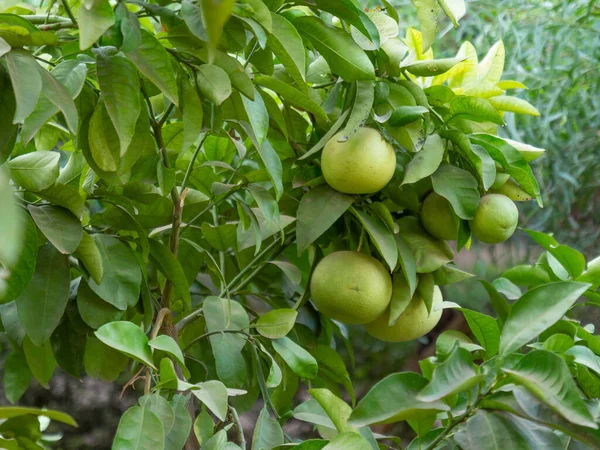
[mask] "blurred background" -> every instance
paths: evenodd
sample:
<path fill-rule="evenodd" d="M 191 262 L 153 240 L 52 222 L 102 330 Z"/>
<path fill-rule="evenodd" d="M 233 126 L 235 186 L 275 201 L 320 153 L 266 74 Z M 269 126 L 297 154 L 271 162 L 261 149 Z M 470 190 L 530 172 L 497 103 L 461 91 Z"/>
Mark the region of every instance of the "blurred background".
<path fill-rule="evenodd" d="M 582 251 L 589 260 L 600 253 L 600 2 L 593 0 L 478 0 L 467 2 L 467 16 L 461 20 L 461 28 L 455 29 L 448 23 L 433 48 L 437 58 L 453 56 L 463 41 L 470 40 L 482 58 L 493 43 L 502 38 L 506 48 L 505 79 L 513 79 L 524 83 L 530 88 L 520 94 L 541 112 L 541 117 L 505 115 L 507 126 L 501 131 L 504 136 L 547 149 L 546 155 L 533 163 L 544 197 L 544 209 L 520 202 L 521 226 L 554 233 L 558 241 Z M 77 430 L 66 430 L 60 449 L 108 449 L 121 415 L 136 399 L 136 392 L 129 390 L 123 399 L 118 398 L 122 386 L 88 379 L 76 380 L 63 375 L 54 377 L 49 391 L 33 384 L 21 401 L 21 405 L 42 406 L 63 410 L 76 417 L 81 427 Z M 357 361 L 353 375 L 358 396 L 377 380 L 390 373 L 405 370 L 418 371 L 418 360 L 433 354 L 435 337 L 446 329 L 468 330 L 461 314 L 447 309 L 440 324 L 429 337 L 407 344 L 387 345 L 368 336 L 359 328 L 349 330 Z M 523 232 L 517 232 L 508 244 L 496 246 L 474 245 L 469 253 L 459 253 L 457 260 L 460 267 L 490 281 L 497 277 L 510 265 L 535 261 L 540 252 Z M 468 280 L 458 285 L 444 288 L 445 298 L 481 312 L 491 312 L 486 292 L 476 280 Z M 410 0 L 391 1 L 400 13 L 402 30 L 419 24 Z M 596 309 L 580 308 L 581 313 L 585 312 L 585 321 L 600 325 Z M 313 434 L 310 428 L 286 428 L 291 435 Z M 251 434 L 254 421 L 251 411 L 241 418 Z M 403 429 L 386 429 L 381 432 L 405 436 L 410 432 Z M 379 2 L 362 0 L 365 6 L 375 7 Z M 8 404 L 0 392 L 0 404 Z M 1 368 L 6 352 L 2 352 Z"/>

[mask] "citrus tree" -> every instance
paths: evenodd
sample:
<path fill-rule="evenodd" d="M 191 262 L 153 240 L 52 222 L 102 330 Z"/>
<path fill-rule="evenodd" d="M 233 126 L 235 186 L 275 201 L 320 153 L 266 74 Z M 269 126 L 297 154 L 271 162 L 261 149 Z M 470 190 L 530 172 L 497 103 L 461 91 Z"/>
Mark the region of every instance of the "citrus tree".
<path fill-rule="evenodd" d="M 505 56 L 501 41 L 478 63 L 476 48 L 466 42 L 455 57 L 434 59 L 431 47 L 443 11 L 455 25 L 465 12 L 462 1 L 414 1 L 422 28 L 400 30 L 397 13 L 385 0 L 376 10 L 364 11 L 353 1 L 212 0 L 171 2 L 65 0 L 40 10 L 24 5 L 10 7 L 0 14 L 0 210 L 0 311 L 2 330 L 11 346 L 4 370 L 4 392 L 16 404 L 33 378 L 46 387 L 57 367 L 78 379 L 84 374 L 107 381 L 123 380 L 125 390 L 137 384 L 144 396 L 121 417 L 113 449 L 370 449 L 402 447 L 401 438 L 382 435 L 372 425 L 406 421 L 417 436 L 408 448 L 595 448 L 599 447 L 600 342 L 591 329 L 567 318 L 580 295 L 599 305 L 600 265 L 542 233 L 528 232 L 546 250 L 536 265 L 514 267 L 493 284 L 485 283 L 498 318 L 461 308 L 456 302 L 443 301 L 440 287 L 470 277 L 451 263 L 455 252 L 469 247 L 472 237 L 489 244 L 507 240 L 518 226 L 517 200 L 542 200 L 529 163 L 544 150 L 496 136 L 505 112 L 539 115 L 533 106 L 506 91 L 525 87 L 517 81 L 501 79 Z M 400 342 L 419 338 L 434 328 L 446 307 L 462 311 L 478 343 L 452 330 L 439 336 L 436 355 L 421 362 L 422 374 L 400 372 L 380 381 L 357 403 L 352 381 L 351 325 L 362 325 L 378 340 Z M 5 449 L 28 449 L 48 447 L 47 418 L 76 425 L 65 413 L 27 408 L 0 407 L 0 442 Z M 291 419 L 314 424 L 321 438 L 302 441 L 281 429 Z M 251 443 L 246 441 L 238 415 L 261 404 Z M 350 359 L 345 361 L 337 350 L 345 345 Z M 297 400 L 307 388 L 310 400 Z"/>

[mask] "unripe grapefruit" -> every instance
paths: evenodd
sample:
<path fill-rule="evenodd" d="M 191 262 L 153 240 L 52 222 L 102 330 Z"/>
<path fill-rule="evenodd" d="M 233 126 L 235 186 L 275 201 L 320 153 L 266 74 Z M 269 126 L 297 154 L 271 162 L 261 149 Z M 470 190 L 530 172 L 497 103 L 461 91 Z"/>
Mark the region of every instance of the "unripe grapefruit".
<path fill-rule="evenodd" d="M 421 220 L 426 230 L 433 236 L 442 240 L 456 240 L 458 232 L 458 222 L 450 203 L 443 197 L 432 191 L 427 197 L 423 203 L 421 210 Z"/>
<path fill-rule="evenodd" d="M 377 130 L 364 127 L 358 129 L 352 137 L 344 142 L 339 142 L 344 136 L 343 132 L 338 133 L 329 140 L 323 149 L 321 161 L 323 176 L 329 185 L 340 192 L 351 194 L 365 194 L 377 192 L 387 185 L 394 173 L 396 166 L 396 156 L 393 148 L 381 135 Z"/>
<path fill-rule="evenodd" d="M 333 319 L 349 324 L 365 324 L 380 316 L 387 308 L 391 300 L 392 288 L 391 276 L 379 261 L 372 257 L 361 253 L 350 251 L 338 251 L 330 254 L 320 261 L 313 273 L 310 284 L 312 301 L 321 313 Z"/>
<path fill-rule="evenodd" d="M 490 244 L 495 244 L 503 242 L 512 236 L 518 224 L 518 210 L 515 204 L 511 199 L 504 195 L 498 194 L 489 194 L 482 197 L 474 215 L 474 219 L 470 223 L 470 227 L 473 234 L 476 238 L 482 242 Z"/>
<path fill-rule="evenodd" d="M 434 309 L 442 303 L 443 299 L 439 287 L 435 286 L 434 290 L 431 314 L 428 315 L 427 308 L 421 296 L 417 293 L 415 293 L 410 303 L 400 316 L 397 321 L 393 326 L 389 326 L 389 309 L 382 315 L 374 321 L 365 325 L 366 331 L 377 339 L 387 342 L 404 342 L 416 339 L 423 336 L 428 333 L 436 326 L 440 319 L 443 311 Z"/>

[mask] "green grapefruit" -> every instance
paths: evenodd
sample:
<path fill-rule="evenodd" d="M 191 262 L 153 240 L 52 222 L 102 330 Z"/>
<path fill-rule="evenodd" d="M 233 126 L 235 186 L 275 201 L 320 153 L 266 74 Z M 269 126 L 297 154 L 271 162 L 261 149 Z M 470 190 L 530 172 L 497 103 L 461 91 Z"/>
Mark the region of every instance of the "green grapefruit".
<path fill-rule="evenodd" d="M 518 224 L 518 210 L 514 202 L 506 196 L 501 194 L 489 194 L 481 198 L 480 202 L 475 212 L 473 220 L 470 221 L 470 227 L 473 235 L 482 242 L 490 244 L 495 244 L 503 242 L 512 236 Z"/>
<path fill-rule="evenodd" d="M 443 299 L 439 287 L 435 286 L 434 290 L 431 314 L 428 314 L 427 308 L 421 296 L 417 293 L 415 293 L 410 303 L 402 313 L 395 324 L 389 327 L 389 309 L 377 319 L 365 326 L 366 331 L 377 339 L 387 342 L 405 342 L 419 338 L 430 332 L 437 324 L 442 316 L 442 309 L 436 311 L 435 308 L 442 303 Z"/>
<path fill-rule="evenodd" d="M 310 285 L 312 301 L 322 314 L 334 319 L 349 324 L 364 324 L 373 320 L 382 314 L 390 303 L 392 292 L 392 285 L 391 276 L 380 262 L 372 257 L 361 253 L 350 251 L 338 251 L 330 254 L 320 261 L 312 275 Z"/>
<path fill-rule="evenodd" d="M 351 194 L 365 194 L 377 192 L 387 185 L 394 173 L 396 166 L 396 156 L 393 148 L 381 135 L 377 130 L 364 127 L 358 129 L 350 139 L 340 142 L 344 136 L 343 132 L 337 133 L 328 141 L 323 150 L 321 160 L 321 165 L 324 178 L 331 187 L 341 192 Z"/>
<path fill-rule="evenodd" d="M 458 232 L 458 222 L 451 205 L 445 198 L 432 191 L 427 197 L 423 203 L 421 211 L 421 220 L 426 230 L 433 236 L 442 240 L 456 240 Z"/>

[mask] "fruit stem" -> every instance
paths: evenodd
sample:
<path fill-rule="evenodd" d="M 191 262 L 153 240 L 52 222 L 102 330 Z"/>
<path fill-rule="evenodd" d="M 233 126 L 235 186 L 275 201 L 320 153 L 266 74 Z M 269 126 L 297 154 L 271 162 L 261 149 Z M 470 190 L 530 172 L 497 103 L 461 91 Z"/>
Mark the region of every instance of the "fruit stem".
<path fill-rule="evenodd" d="M 361 227 L 361 232 L 357 249 L 355 250 L 358 252 L 360 252 L 363 244 L 364 239 L 365 231 L 364 227 Z"/>

